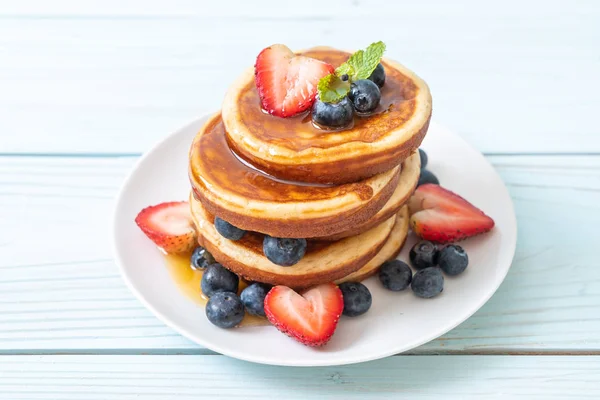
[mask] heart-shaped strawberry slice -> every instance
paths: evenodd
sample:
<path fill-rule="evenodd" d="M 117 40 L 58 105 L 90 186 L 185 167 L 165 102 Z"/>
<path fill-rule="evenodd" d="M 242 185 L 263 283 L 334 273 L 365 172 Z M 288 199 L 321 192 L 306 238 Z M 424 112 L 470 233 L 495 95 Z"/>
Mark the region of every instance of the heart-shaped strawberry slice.
<path fill-rule="evenodd" d="M 273 115 L 280 117 L 290 117 L 308 109 L 312 106 L 317 94 L 317 87 L 320 79 L 334 72 L 334 68 L 329 64 L 306 56 L 298 56 L 283 44 L 276 44 L 262 50 L 258 56 L 255 65 L 255 80 L 263 109 Z"/>
<path fill-rule="evenodd" d="M 270 322 L 282 332 L 308 346 L 320 346 L 326 344 L 334 333 L 343 310 L 343 298 L 340 289 L 331 283 L 316 286 L 300 294 L 285 286 L 275 286 L 270 290 L 265 299 L 264 306 L 266 315 Z"/>

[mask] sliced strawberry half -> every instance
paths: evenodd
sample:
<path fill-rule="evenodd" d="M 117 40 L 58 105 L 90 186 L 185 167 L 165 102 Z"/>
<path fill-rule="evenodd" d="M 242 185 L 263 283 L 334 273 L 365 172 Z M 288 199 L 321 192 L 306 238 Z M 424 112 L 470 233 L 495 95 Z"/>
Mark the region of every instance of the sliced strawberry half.
<path fill-rule="evenodd" d="M 320 346 L 326 344 L 333 334 L 343 310 L 343 299 L 341 291 L 336 285 L 330 283 L 319 285 L 300 294 L 285 286 L 276 286 L 269 291 L 264 302 L 266 316 L 272 324 L 276 326 L 279 330 L 303 344 L 310 346 Z"/>
<path fill-rule="evenodd" d="M 146 235 L 149 238 L 159 247 L 168 253 L 180 253 L 192 250 L 197 246 L 197 234 L 192 219 L 189 202 L 167 202 L 145 208 L 137 215 L 135 222 Z"/>
<path fill-rule="evenodd" d="M 308 57 L 295 55 L 289 48 L 281 44 L 275 44 L 261 51 L 257 58 L 255 66 L 255 81 L 263 108 L 270 114 L 280 117 L 289 117 L 306 110 L 311 107 L 316 97 L 318 84 L 320 79 L 334 72 L 334 68 L 330 64 Z"/>
<path fill-rule="evenodd" d="M 410 223 L 413 230 L 420 238 L 441 243 L 454 242 L 489 231 L 494 227 L 494 220 L 463 198 L 456 194 L 435 184 L 425 184 L 418 187 L 409 202 L 409 207 L 411 215 Z"/>

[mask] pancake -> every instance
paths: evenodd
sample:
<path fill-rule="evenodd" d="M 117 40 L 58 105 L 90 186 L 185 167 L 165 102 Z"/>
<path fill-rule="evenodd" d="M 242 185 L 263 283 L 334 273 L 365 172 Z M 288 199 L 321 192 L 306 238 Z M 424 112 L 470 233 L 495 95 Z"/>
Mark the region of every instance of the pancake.
<path fill-rule="evenodd" d="M 218 113 L 207 122 L 194 139 L 190 151 L 189 175 L 194 194 L 211 214 L 216 215 L 238 227 L 250 231 L 255 231 L 277 237 L 305 238 L 329 236 L 344 232 L 365 223 L 383 207 L 393 194 L 398 185 L 401 167 L 397 166 L 390 170 L 364 180 L 337 186 L 327 185 L 310 185 L 286 182 L 271 177 L 251 167 L 243 162 L 230 150 L 225 139 L 224 125 Z"/>
<path fill-rule="evenodd" d="M 398 185 L 392 196 L 380 211 L 371 218 L 361 225 L 355 226 L 349 230 L 338 234 L 317 238 L 320 240 L 338 240 L 343 238 L 361 233 L 375 226 L 398 212 L 409 200 L 416 187 L 420 173 L 420 157 L 418 153 L 414 153 L 401 164 L 401 172 Z"/>
<path fill-rule="evenodd" d="M 409 223 L 409 215 L 407 206 L 403 206 L 396 216 L 396 222 L 385 244 L 377 254 L 368 263 L 358 270 L 335 282 L 338 284 L 344 282 L 356 282 L 361 281 L 377 273 L 381 265 L 387 261 L 396 258 L 400 252 L 405 242 L 408 235 Z"/>
<path fill-rule="evenodd" d="M 339 184 L 361 180 L 393 168 L 413 153 L 418 147 L 427 131 L 431 115 L 432 103 L 431 95 L 427 84 L 412 72 L 397 62 L 385 58 L 381 60 L 386 72 L 386 83 L 381 89 L 381 102 L 374 114 L 367 117 L 355 117 L 352 128 L 338 131 L 330 131 L 317 128 L 311 122 L 310 111 L 288 118 L 271 116 L 262 110 L 254 79 L 254 68 L 249 68 L 235 81 L 226 94 L 222 109 L 223 119 L 231 146 L 240 156 L 267 173 L 278 178 L 311 183 L 330 183 Z M 320 47 L 298 53 L 325 61 L 337 66 L 346 61 L 350 54 L 330 48 Z"/>
<path fill-rule="evenodd" d="M 396 222 L 396 215 L 390 218 L 372 229 L 361 234 L 334 242 L 309 241 L 305 256 L 296 264 L 289 267 L 285 267 L 274 264 L 265 257 L 262 251 L 262 241 L 264 235 L 249 231 L 240 241 L 233 241 L 223 238 L 216 230 L 213 224 L 214 217 L 204 209 L 201 203 L 195 200 L 190 195 L 190 202 L 193 219 L 199 234 L 199 243 L 209 251 L 218 262 L 244 279 L 278 285 L 283 285 L 294 288 L 303 288 L 334 281 L 362 268 L 383 248 Z"/>

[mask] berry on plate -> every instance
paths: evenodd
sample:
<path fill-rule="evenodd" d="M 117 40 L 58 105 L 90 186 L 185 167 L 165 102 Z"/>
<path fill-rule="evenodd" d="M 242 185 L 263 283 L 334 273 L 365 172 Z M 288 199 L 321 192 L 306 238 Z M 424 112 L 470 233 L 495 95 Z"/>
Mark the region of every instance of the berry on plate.
<path fill-rule="evenodd" d="M 193 269 L 202 270 L 206 268 L 211 264 L 216 262 L 213 256 L 202 246 L 198 246 L 193 252 L 190 258 L 190 262 Z"/>
<path fill-rule="evenodd" d="M 438 250 L 436 245 L 429 241 L 424 240 L 415 244 L 411 249 L 409 253 L 409 258 L 411 263 L 415 268 L 419 269 L 423 269 L 428 267 L 435 266 L 437 263 Z"/>
<path fill-rule="evenodd" d="M 419 148 L 418 151 L 420 156 L 421 164 L 421 169 L 427 168 L 426 167 L 428 162 L 428 158 L 427 153 L 423 150 Z"/>
<path fill-rule="evenodd" d="M 339 288 L 342 292 L 344 304 L 343 315 L 353 317 L 361 315 L 365 313 L 370 309 L 372 302 L 372 296 L 368 288 L 360 282 L 344 282 L 339 285 Z"/>
<path fill-rule="evenodd" d="M 448 275 L 453 276 L 457 275 L 461 273 L 467 268 L 468 264 L 468 255 L 462 247 L 458 245 L 448 245 L 441 249 L 439 253 L 439 260 L 438 258 L 439 267 Z"/>
<path fill-rule="evenodd" d="M 240 297 L 248 313 L 254 315 L 265 317 L 264 303 L 265 297 L 271 288 L 268 284 L 260 283 L 256 282 L 251 284 L 242 291 Z"/>
<path fill-rule="evenodd" d="M 409 202 L 410 217 L 410 224 L 414 232 L 423 239 L 441 243 L 454 242 L 489 231 L 494 227 L 494 220 L 466 200 L 454 193 L 435 184 L 425 184 L 417 188 Z"/>
<path fill-rule="evenodd" d="M 330 283 L 316 286 L 300 294 L 285 286 L 276 286 L 270 290 L 265 299 L 265 312 L 269 321 L 281 331 L 301 343 L 308 346 L 320 346 L 326 344 L 334 333 L 343 310 L 344 304 L 342 293 L 336 285 Z"/>
<path fill-rule="evenodd" d="M 276 238 L 269 236 L 265 236 L 263 240 L 263 253 L 269 260 L 275 264 L 283 266 L 292 266 L 301 260 L 306 252 L 307 244 L 306 239 L 280 238 Z"/>
<path fill-rule="evenodd" d="M 412 280 L 412 271 L 407 264 L 399 260 L 394 259 L 386 262 L 382 265 L 379 271 L 379 278 L 383 286 L 387 289 L 393 291 L 401 291 L 406 289 L 410 284 Z"/>
<path fill-rule="evenodd" d="M 244 307 L 239 297 L 234 292 L 217 292 L 208 301 L 205 310 L 206 315 L 210 322 L 219 327 L 227 329 L 232 328 L 241 323 L 244 317 Z"/>
<path fill-rule="evenodd" d="M 431 298 L 436 296 L 443 291 L 444 279 L 440 268 L 434 267 L 428 267 L 417 272 L 414 276 L 411 285 L 411 287 L 415 295 L 422 298 Z"/>
<path fill-rule="evenodd" d="M 239 278 L 237 275 L 223 267 L 221 264 L 215 263 L 208 266 L 201 279 L 201 289 L 204 295 L 210 298 L 217 292 L 232 292 L 237 293 L 239 285 Z"/>
<path fill-rule="evenodd" d="M 283 117 L 290 117 L 308 109 L 312 106 L 317 93 L 317 86 L 320 79 L 334 72 L 334 68 L 330 64 L 308 57 L 295 55 L 286 45 L 275 44 L 262 50 L 258 56 L 255 65 L 255 81 L 263 109 L 274 116 Z"/>
<path fill-rule="evenodd" d="M 420 172 L 420 175 L 418 180 L 417 187 L 427 183 L 439 185 L 439 179 L 430 171 L 426 169 L 422 168 Z"/>
<path fill-rule="evenodd" d="M 197 234 L 192 220 L 189 202 L 167 202 L 144 208 L 135 218 L 136 223 L 148 238 L 149 238 L 159 247 L 168 253 L 181 253 L 190 251 L 197 246 Z"/>

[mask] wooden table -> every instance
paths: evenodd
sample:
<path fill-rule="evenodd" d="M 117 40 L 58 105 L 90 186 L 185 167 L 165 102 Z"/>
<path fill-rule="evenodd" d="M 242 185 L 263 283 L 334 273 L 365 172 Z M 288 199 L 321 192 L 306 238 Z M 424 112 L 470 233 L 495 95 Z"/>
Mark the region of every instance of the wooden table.
<path fill-rule="evenodd" d="M 1 1 L 0 6 L 0 374 L 0 399 L 183 399 L 212 398 L 459 399 L 516 398 L 531 399 L 600 398 L 600 125 L 600 3 L 593 1 L 479 1 L 305 0 L 292 3 L 281 1 L 103 0 Z M 150 314 L 126 288 L 112 259 L 109 222 L 115 194 L 131 166 L 152 144 L 191 119 L 218 108 L 228 84 L 267 45 L 280 41 L 295 49 L 321 44 L 345 48 L 361 47 L 380 39 L 388 44 L 388 54 L 415 70 L 430 83 L 434 100 L 434 119 L 454 130 L 486 154 L 506 182 L 515 203 L 519 226 L 518 252 L 507 278 L 493 298 L 470 319 L 440 338 L 406 354 L 360 365 L 325 368 L 285 368 L 256 365 L 219 356 L 181 337 Z"/>

